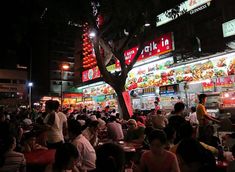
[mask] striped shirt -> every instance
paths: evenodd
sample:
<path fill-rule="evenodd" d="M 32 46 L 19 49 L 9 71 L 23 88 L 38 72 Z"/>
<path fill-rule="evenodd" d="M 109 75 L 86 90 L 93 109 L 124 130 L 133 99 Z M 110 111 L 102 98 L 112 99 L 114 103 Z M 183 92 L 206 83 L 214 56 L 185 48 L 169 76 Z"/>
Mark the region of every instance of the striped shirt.
<path fill-rule="evenodd" d="M 21 153 L 19 153 L 14 151 L 10 151 L 5 154 L 5 161 L 3 166 L 1 168 L 0 166 L 0 171 L 3 172 L 26 172 L 26 161 L 24 155 Z"/>

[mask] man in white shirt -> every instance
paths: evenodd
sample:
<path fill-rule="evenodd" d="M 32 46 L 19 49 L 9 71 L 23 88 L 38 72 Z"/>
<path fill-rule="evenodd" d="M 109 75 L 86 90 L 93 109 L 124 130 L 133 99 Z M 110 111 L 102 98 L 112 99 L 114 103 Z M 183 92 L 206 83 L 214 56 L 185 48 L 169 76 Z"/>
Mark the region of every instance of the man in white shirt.
<path fill-rule="evenodd" d="M 65 132 L 67 129 L 67 120 L 66 116 L 62 112 L 58 112 L 59 106 L 59 102 L 57 101 L 50 100 L 46 102 L 46 110 L 48 114 L 47 115 L 44 120 L 44 123 L 47 124 L 48 128 L 49 128 L 47 132 L 47 137 L 48 147 L 54 149 L 64 142 L 64 134 L 68 134 Z"/>
<path fill-rule="evenodd" d="M 82 171 L 90 171 L 95 169 L 96 154 L 94 149 L 88 140 L 83 136 L 81 126 L 79 122 L 75 120 L 71 120 L 69 121 L 68 122 L 68 130 L 69 136 L 72 140 L 72 144 L 75 145 L 78 151 L 80 156 L 79 160 L 80 160 L 77 165 L 78 168 Z"/>
<path fill-rule="evenodd" d="M 111 116 L 110 118 L 110 122 L 108 123 L 107 124 L 108 137 L 113 140 L 116 141 L 125 139 L 124 138 L 124 136 L 121 124 L 117 122 L 116 123 L 116 118 L 115 116 Z"/>
<path fill-rule="evenodd" d="M 199 122 L 197 118 L 196 109 L 195 107 L 191 107 L 191 112 L 189 116 L 185 118 L 187 119 L 185 120 L 188 120 L 191 124 L 192 125 L 199 125 Z"/>

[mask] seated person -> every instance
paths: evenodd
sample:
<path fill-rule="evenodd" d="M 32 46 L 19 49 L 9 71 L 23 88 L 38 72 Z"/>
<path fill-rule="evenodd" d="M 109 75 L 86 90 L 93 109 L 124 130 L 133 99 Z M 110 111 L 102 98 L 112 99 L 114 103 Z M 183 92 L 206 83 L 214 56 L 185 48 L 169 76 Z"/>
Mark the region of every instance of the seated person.
<path fill-rule="evenodd" d="M 152 124 L 155 129 L 161 129 L 166 128 L 164 127 L 168 124 L 168 120 L 167 119 L 161 110 L 158 110 L 155 115 L 152 116 Z"/>
<path fill-rule="evenodd" d="M 22 148 L 22 152 L 30 152 L 35 150 L 44 149 L 42 150 L 47 150 L 47 147 L 41 146 L 41 145 L 36 143 L 36 137 L 34 133 L 30 132 L 28 134 L 27 132 L 24 136 L 24 142 Z"/>
<path fill-rule="evenodd" d="M 95 169 L 96 154 L 94 149 L 88 140 L 83 136 L 82 132 L 82 128 L 79 122 L 75 120 L 69 120 L 68 123 L 68 128 L 69 136 L 72 142 L 72 144 L 76 147 L 78 151 L 80 156 L 79 158 L 80 162 L 77 165 L 78 168 L 83 171 L 87 171 Z"/>
<path fill-rule="evenodd" d="M 9 136 L 3 140 L 0 146 L 0 171 L 3 172 L 26 172 L 26 161 L 24 155 L 21 153 L 14 151 L 16 147 L 16 140 L 14 137 L 10 136 Z"/>
<path fill-rule="evenodd" d="M 167 138 L 167 141 L 165 145 L 165 149 L 168 150 L 174 146 L 174 141 L 176 138 L 176 132 L 174 128 L 170 126 L 166 126 L 163 130 L 166 134 Z"/>
<path fill-rule="evenodd" d="M 98 138 L 99 126 L 99 122 L 97 121 L 91 121 L 88 125 L 88 126 L 82 133 L 85 138 L 86 136 L 87 141 L 88 139 L 89 141 L 91 144 L 91 145 L 95 147 L 98 143 Z"/>
<path fill-rule="evenodd" d="M 207 150 L 196 140 L 192 138 L 186 138 L 181 141 L 177 149 L 177 155 L 180 166 L 181 172 L 211 172 L 216 171 L 216 166 L 215 159 L 211 152 Z"/>
<path fill-rule="evenodd" d="M 126 141 L 131 142 L 142 144 L 144 140 L 144 136 L 145 128 L 143 127 L 138 127 L 136 121 L 133 119 L 129 119 L 127 123 L 128 127 L 127 133 L 125 139 Z"/>
<path fill-rule="evenodd" d="M 227 172 L 234 172 L 235 170 L 235 144 L 234 144 L 231 151 L 232 151 L 233 159 L 233 161 L 229 163 L 227 170 Z"/>
<path fill-rule="evenodd" d="M 115 144 L 109 143 L 99 146 L 96 152 L 97 156 L 96 165 L 96 170 L 93 171 L 95 172 L 122 172 L 124 171 L 125 159 L 125 154 L 122 148 Z"/>
<path fill-rule="evenodd" d="M 110 118 L 110 122 L 106 124 L 108 125 L 107 126 L 108 138 L 113 140 L 116 141 L 123 140 L 124 138 L 123 130 L 122 129 L 122 125 L 116 121 L 116 117 L 115 116 L 111 116 Z"/>
<path fill-rule="evenodd" d="M 211 125 L 207 125 L 205 128 L 204 132 L 205 130 L 205 132 L 201 138 L 200 141 L 201 141 L 207 144 L 216 148 L 218 148 L 220 144 L 220 141 L 218 137 L 214 136 L 214 127 Z"/>
<path fill-rule="evenodd" d="M 176 151 L 181 140 L 188 138 L 192 138 L 193 132 L 193 127 L 188 123 L 184 123 L 186 124 L 181 125 L 179 129 L 179 131 L 180 141 L 172 147 L 170 149 L 171 152 L 176 154 Z M 215 155 L 219 154 L 218 153 L 218 149 L 214 148 L 216 147 L 210 146 L 202 142 L 199 143 L 204 147 L 204 148 L 208 150 Z"/>
<path fill-rule="evenodd" d="M 140 164 L 140 171 L 143 172 L 169 172 L 180 172 L 179 166 L 178 163 L 176 156 L 172 153 L 164 149 L 164 146 L 166 142 L 166 134 L 161 130 L 153 130 L 150 134 L 148 139 L 149 139 L 150 146 L 150 150 L 143 153 L 141 157 Z"/>
<path fill-rule="evenodd" d="M 79 154 L 75 146 L 70 143 L 64 143 L 57 147 L 55 155 L 55 160 L 53 164 L 47 166 L 45 172 L 58 172 L 62 171 L 67 172 L 65 171 L 74 172 L 79 172 L 79 171 L 76 166 L 77 161 L 78 163 Z"/>

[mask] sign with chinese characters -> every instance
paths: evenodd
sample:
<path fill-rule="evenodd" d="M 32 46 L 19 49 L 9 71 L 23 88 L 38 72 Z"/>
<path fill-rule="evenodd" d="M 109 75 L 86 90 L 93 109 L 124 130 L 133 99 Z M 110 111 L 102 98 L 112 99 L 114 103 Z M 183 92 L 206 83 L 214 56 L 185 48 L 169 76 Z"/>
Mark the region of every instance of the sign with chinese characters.
<path fill-rule="evenodd" d="M 232 20 L 231 20 L 222 24 L 223 32 L 223 36 L 226 37 L 227 37 L 235 35 L 235 19 L 234 19 Z"/>
<path fill-rule="evenodd" d="M 176 13 L 176 9 L 170 9 L 158 15 L 157 14 L 157 18 L 156 25 L 157 27 L 172 21 L 189 12 L 191 12 L 190 11 L 202 6 L 206 8 L 206 7 L 202 5 L 207 4 L 208 7 L 210 5 L 211 0 L 188 0 L 183 2 L 177 6 L 177 11 Z M 203 9 L 205 8 L 201 8 L 201 10 Z M 192 12 L 192 14 L 194 13 L 196 12 Z"/>
<path fill-rule="evenodd" d="M 100 75 L 100 71 L 98 67 L 99 66 L 97 66 L 93 68 L 82 72 L 82 82 L 84 82 L 99 78 L 100 78 L 101 74 Z"/>
<path fill-rule="evenodd" d="M 154 56 L 156 56 L 167 53 L 173 50 L 174 50 L 174 44 L 173 37 L 173 33 L 168 33 L 163 35 L 162 35 L 151 41 L 146 42 L 144 45 L 145 45 L 137 61 L 140 61 L 148 58 Z M 134 58 L 138 50 L 138 47 L 134 47 L 134 48 L 128 50 L 124 52 L 124 53 L 126 64 L 130 64 L 130 63 Z M 119 61 L 117 61 L 116 64 L 117 67 L 120 67 Z"/>

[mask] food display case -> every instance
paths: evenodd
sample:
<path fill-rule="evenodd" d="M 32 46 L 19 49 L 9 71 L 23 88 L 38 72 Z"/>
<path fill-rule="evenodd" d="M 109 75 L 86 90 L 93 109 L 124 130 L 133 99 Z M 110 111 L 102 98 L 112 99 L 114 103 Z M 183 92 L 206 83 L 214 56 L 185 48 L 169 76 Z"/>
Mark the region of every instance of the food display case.
<path fill-rule="evenodd" d="M 220 109 L 233 108 L 235 108 L 235 90 L 227 90 L 229 91 L 225 91 L 220 94 Z"/>

